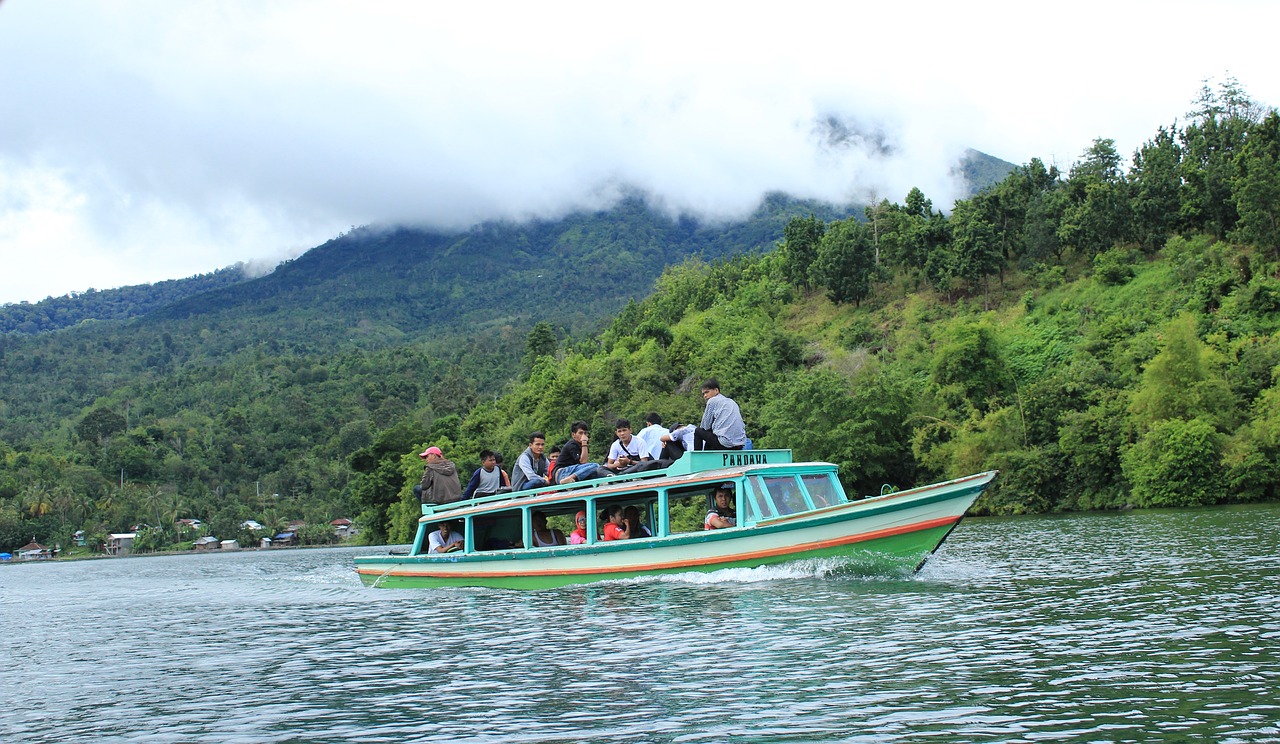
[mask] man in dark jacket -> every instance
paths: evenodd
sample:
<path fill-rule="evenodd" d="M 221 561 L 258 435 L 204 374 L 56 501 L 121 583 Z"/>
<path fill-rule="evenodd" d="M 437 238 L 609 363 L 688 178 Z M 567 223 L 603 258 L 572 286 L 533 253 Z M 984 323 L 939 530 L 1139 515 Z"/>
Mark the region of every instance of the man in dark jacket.
<path fill-rule="evenodd" d="M 440 448 L 433 446 L 418 455 L 427 462 L 421 483 L 414 488 L 423 504 L 444 504 L 460 500 L 462 491 L 457 469 L 454 463 L 444 457 Z"/>

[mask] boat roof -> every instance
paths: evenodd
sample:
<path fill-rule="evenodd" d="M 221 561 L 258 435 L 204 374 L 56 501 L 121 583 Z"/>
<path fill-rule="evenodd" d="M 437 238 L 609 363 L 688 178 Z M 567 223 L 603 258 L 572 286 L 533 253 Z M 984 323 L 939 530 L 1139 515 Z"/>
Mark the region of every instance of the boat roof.
<path fill-rule="evenodd" d="M 687 452 L 668 468 L 523 491 L 493 495 L 441 505 L 424 505 L 422 523 L 540 504 L 551 504 L 592 498 L 596 499 L 656 489 L 700 485 L 732 480 L 756 473 L 784 469 L 793 470 L 798 467 L 830 469 L 838 466 L 825 462 L 793 463 L 790 449 L 770 450 Z"/>

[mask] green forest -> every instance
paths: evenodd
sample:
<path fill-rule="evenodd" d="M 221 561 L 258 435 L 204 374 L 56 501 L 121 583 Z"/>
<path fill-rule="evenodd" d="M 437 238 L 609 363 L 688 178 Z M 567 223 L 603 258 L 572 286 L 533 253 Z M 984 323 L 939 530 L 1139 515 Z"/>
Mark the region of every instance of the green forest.
<path fill-rule="evenodd" d="M 697 421 L 701 414 L 700 381 L 713 375 L 741 406 L 756 447 L 791 447 L 799 458 L 837 462 L 851 495 L 995 469 L 1003 475 L 975 506 L 981 515 L 1204 505 L 1276 499 L 1280 453 L 1280 113 L 1253 102 L 1234 80 L 1203 90 L 1179 126 L 1162 127 L 1126 161 L 1110 139 L 1098 138 L 1065 173 L 1036 159 L 944 210 L 917 189 L 854 214 L 775 208 L 750 233 L 712 233 L 675 222 L 591 223 L 596 250 L 654 268 L 643 288 L 601 299 L 622 273 L 585 287 L 606 321 L 528 301 L 494 309 L 462 291 L 449 310 L 428 303 L 397 318 L 335 304 L 319 314 L 272 315 L 279 296 L 250 281 L 187 298 L 149 320 L 89 324 L 41 335 L 1 337 L 0 550 L 31 540 L 65 543 L 76 528 L 98 535 L 146 524 L 152 547 L 179 547 L 176 518 L 200 518 L 212 535 L 235 538 L 241 521 L 326 523 L 339 515 L 355 519 L 366 542 L 405 542 L 418 512 L 410 489 L 422 472 L 416 451 L 437 444 L 469 475 L 481 449 L 496 449 L 512 464 L 533 430 L 561 442 L 575 419 L 591 421 L 593 441 L 609 442 L 615 419 L 658 411 L 669 424 Z M 494 282 L 534 278 L 550 249 L 568 250 L 564 230 L 524 245 L 529 262 Z M 292 291 L 324 303 L 314 283 L 298 281 Z M 639 225 L 652 257 L 631 249 Z M 404 330 L 417 320 L 433 332 L 414 335 Z M 234 294 L 236 311 L 217 310 Z"/>

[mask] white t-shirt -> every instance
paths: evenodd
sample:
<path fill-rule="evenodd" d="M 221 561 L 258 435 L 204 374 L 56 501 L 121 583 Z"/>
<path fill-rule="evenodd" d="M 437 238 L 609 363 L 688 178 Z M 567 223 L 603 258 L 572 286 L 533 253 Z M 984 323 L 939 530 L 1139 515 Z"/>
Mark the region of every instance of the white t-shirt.
<path fill-rule="evenodd" d="M 439 529 L 429 534 L 429 553 L 443 553 L 448 546 L 457 545 L 459 550 L 463 547 L 464 539 L 462 535 L 455 531 L 450 531 L 447 544 L 444 540 Z"/>
<path fill-rule="evenodd" d="M 644 445 L 634 434 L 629 445 L 624 445 L 620 439 L 615 439 L 610 448 L 608 455 L 608 460 L 615 461 L 619 458 L 625 455 L 633 460 L 637 461 L 642 457 L 644 450 Z"/>
<path fill-rule="evenodd" d="M 664 444 L 661 440 L 662 436 L 671 434 L 668 429 L 658 424 L 650 424 L 635 434 L 634 438 L 640 440 L 643 448 L 643 456 L 655 460 L 661 459 L 661 455 Z"/>
<path fill-rule="evenodd" d="M 681 444 L 685 451 L 694 451 L 695 443 L 694 441 L 695 425 L 689 424 L 670 431 L 670 435 L 673 440 Z"/>

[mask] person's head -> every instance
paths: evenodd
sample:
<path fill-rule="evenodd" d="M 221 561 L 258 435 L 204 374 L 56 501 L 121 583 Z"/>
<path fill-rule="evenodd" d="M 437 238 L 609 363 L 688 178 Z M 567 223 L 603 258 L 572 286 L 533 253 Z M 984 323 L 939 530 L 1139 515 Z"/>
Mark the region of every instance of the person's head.
<path fill-rule="evenodd" d="M 561 451 L 561 448 L 557 445 L 553 445 L 549 453 L 549 459 L 555 460 Z"/>
<path fill-rule="evenodd" d="M 486 449 L 480 453 L 481 467 L 487 471 L 492 471 L 496 465 L 496 458 L 494 452 Z"/>
<path fill-rule="evenodd" d="M 447 536 L 450 534 L 452 527 L 451 523 L 447 521 L 439 523 L 439 530 L 442 535 Z"/>
<path fill-rule="evenodd" d="M 623 514 L 624 521 L 628 521 L 635 525 L 639 523 L 639 511 L 637 507 L 633 505 L 626 507 Z"/>
<path fill-rule="evenodd" d="M 609 506 L 603 510 L 602 517 L 602 521 L 609 522 L 616 524 L 621 524 L 623 517 L 623 508 L 619 505 L 615 504 Z"/>
<path fill-rule="evenodd" d="M 504 460 L 503 455 L 499 452 L 495 452 L 494 455 L 495 464 L 499 467 L 503 466 Z"/>
<path fill-rule="evenodd" d="M 529 448 L 535 457 L 541 455 L 545 448 L 545 433 L 538 431 L 531 433 L 529 440 Z"/>
<path fill-rule="evenodd" d="M 427 448 L 424 452 L 420 453 L 419 457 L 425 459 L 429 465 L 444 458 L 441 449 L 435 446 L 432 446 Z"/>
<path fill-rule="evenodd" d="M 544 512 L 536 511 L 531 514 L 531 522 L 535 530 L 543 530 L 547 529 L 547 518 Z"/>
<path fill-rule="evenodd" d="M 581 444 L 589 440 L 589 425 L 584 421 L 574 421 L 570 428 L 571 438 Z"/>
<path fill-rule="evenodd" d="M 726 482 L 716 487 L 713 493 L 713 498 L 717 508 L 732 510 L 734 506 L 735 486 L 732 482 Z"/>
<path fill-rule="evenodd" d="M 628 419 L 620 418 L 615 422 L 615 432 L 618 438 L 624 442 L 628 442 L 631 438 L 632 435 L 631 424 Z"/>
<path fill-rule="evenodd" d="M 575 515 L 574 522 L 575 526 L 575 530 L 580 530 L 585 532 L 587 525 L 587 515 L 585 511 L 578 511 Z"/>
<path fill-rule="evenodd" d="M 647 425 L 662 425 L 662 417 L 656 412 L 651 412 L 646 415 L 644 420 Z"/>
<path fill-rule="evenodd" d="M 701 386 L 701 391 L 704 399 L 708 399 L 720 393 L 720 386 L 718 380 L 713 377 L 704 381 Z"/>

